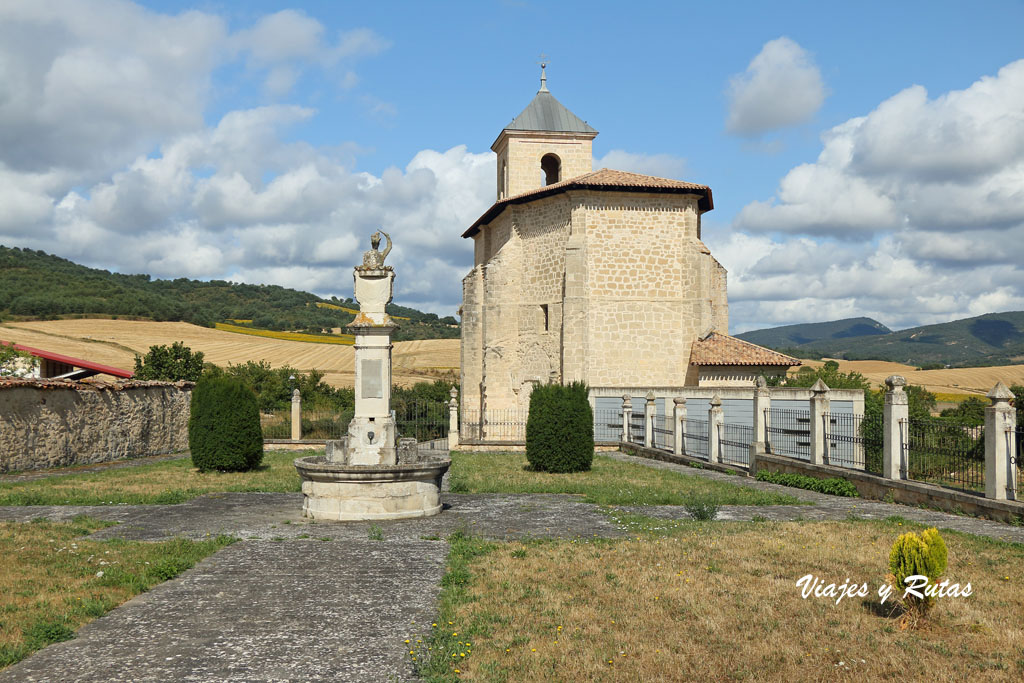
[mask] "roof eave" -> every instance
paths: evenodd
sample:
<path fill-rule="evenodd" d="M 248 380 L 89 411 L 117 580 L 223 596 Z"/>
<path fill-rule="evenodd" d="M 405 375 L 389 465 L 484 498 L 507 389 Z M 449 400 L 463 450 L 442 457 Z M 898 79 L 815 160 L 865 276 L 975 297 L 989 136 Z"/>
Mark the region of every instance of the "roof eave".
<path fill-rule="evenodd" d="M 508 205 L 520 204 L 566 192 L 578 190 L 626 192 L 648 194 L 664 194 L 697 195 L 701 197 L 698 203 L 698 208 L 702 214 L 712 210 L 711 188 L 681 188 L 641 187 L 633 185 L 619 185 L 597 184 L 589 185 L 584 183 L 551 188 L 551 190 L 535 192 L 526 195 L 501 200 L 493 205 L 468 229 L 462 234 L 462 238 L 469 238 L 480 232 L 480 226 L 488 224 L 501 214 Z"/>

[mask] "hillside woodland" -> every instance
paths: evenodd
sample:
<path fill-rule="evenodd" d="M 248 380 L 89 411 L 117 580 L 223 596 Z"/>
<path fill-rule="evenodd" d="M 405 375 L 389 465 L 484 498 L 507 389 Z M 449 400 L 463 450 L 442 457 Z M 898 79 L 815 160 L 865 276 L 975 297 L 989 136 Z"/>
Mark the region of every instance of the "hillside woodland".
<path fill-rule="evenodd" d="M 250 285 L 219 280 L 201 281 L 182 278 L 171 280 L 154 279 L 144 274 L 127 275 L 86 267 L 41 251 L 0 246 L 0 319 L 33 320 L 97 316 L 122 317 L 160 321 L 182 321 L 209 327 L 221 321 L 268 330 L 288 330 L 327 335 L 351 322 L 358 310 L 358 305 L 350 299 L 322 298 L 310 293 L 273 285 Z M 400 318 L 395 340 L 457 338 L 460 334 L 458 321 L 452 316 L 443 318 L 403 306 L 389 305 L 388 313 Z"/>

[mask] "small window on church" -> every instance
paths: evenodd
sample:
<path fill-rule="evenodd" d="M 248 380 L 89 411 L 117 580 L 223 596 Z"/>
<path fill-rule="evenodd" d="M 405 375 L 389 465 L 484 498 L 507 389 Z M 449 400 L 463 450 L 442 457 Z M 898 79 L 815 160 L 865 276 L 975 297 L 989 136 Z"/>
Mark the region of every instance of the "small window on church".
<path fill-rule="evenodd" d="M 547 304 L 542 304 L 540 308 L 541 308 L 541 317 L 542 331 L 547 332 L 549 329 L 549 312 Z"/>
<path fill-rule="evenodd" d="M 550 185 L 560 181 L 560 160 L 555 154 L 545 154 L 541 160 L 541 168 L 544 178 L 544 185 Z"/>

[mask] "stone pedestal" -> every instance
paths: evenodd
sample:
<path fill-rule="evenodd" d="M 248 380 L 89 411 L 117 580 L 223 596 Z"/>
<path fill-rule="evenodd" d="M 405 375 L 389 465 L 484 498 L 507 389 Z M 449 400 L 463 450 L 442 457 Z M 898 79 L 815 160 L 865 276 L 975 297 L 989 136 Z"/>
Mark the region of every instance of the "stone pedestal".
<path fill-rule="evenodd" d="M 396 449 L 397 430 L 390 406 L 392 357 L 391 335 L 396 326 L 384 310 L 392 298 L 394 271 L 382 263 L 390 248 L 390 238 L 383 254 L 377 251 L 380 238 L 378 233 L 374 238 L 374 250 L 364 254 L 363 265 L 354 268 L 354 291 L 361 310 L 347 329 L 355 338 L 355 412 L 344 439 L 327 442 L 325 455 L 296 459 L 295 465 L 303 481 L 302 490 L 305 495 L 303 513 L 307 518 L 335 520 L 367 520 L 430 516 L 441 511 L 440 492 L 441 481 L 451 462 L 448 458 L 420 457 L 413 440 L 403 440 L 402 449 Z"/>

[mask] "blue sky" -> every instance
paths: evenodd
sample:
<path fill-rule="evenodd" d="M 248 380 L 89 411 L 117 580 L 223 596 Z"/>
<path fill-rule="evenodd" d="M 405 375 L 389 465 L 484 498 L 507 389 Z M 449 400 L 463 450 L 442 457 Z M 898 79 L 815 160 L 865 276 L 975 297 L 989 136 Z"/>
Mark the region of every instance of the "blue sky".
<path fill-rule="evenodd" d="M 105 0 L 14 2 L 0 6 L 0 244 L 46 249 L 85 264 L 164 277 L 220 278 L 281 284 L 326 294 L 351 295 L 350 271 L 368 234 L 380 224 L 396 238 L 397 301 L 448 315 L 458 307 L 461 281 L 473 258 L 460 233 L 494 199 L 492 141 L 537 91 L 539 53 L 550 55 L 549 88 L 560 101 L 596 128 L 595 164 L 710 184 L 717 208 L 705 217 L 704 239 L 730 273 L 731 331 L 865 314 L 897 328 L 1024 306 L 1020 237 L 1024 237 L 1024 89 L 1024 3 L 943 3 L 584 3 L 116 2 Z"/>

